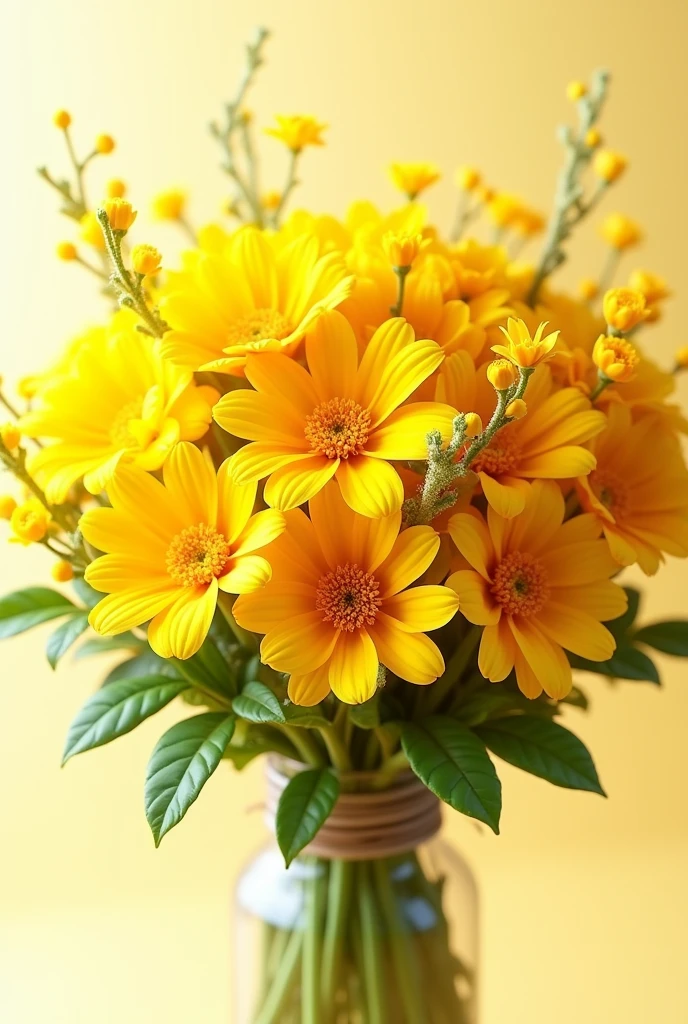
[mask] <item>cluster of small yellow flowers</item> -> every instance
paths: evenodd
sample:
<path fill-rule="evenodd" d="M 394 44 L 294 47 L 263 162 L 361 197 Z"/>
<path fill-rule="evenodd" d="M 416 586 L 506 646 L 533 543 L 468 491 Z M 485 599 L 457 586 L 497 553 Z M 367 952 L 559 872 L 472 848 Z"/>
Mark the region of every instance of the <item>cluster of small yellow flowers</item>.
<path fill-rule="evenodd" d="M 385 234 L 382 239 L 382 247 L 392 267 L 397 268 L 410 268 L 417 256 L 424 246 L 424 241 L 421 234 L 415 235 L 390 231 Z"/>
<path fill-rule="evenodd" d="M 290 151 L 297 154 L 308 146 L 321 146 L 325 144 L 321 134 L 328 126 L 319 122 L 313 117 L 309 115 L 276 115 L 277 126 L 265 129 L 265 133 L 276 138 L 287 146 Z"/>
<path fill-rule="evenodd" d="M 492 345 L 492 350 L 521 368 L 532 368 L 544 361 L 554 356 L 553 350 L 559 336 L 558 330 L 547 335 L 543 335 L 547 324 L 541 323 L 532 337 L 524 320 L 509 318 L 506 328 L 499 327 L 508 344 Z"/>
<path fill-rule="evenodd" d="M 601 237 L 613 248 L 619 250 L 625 250 L 638 244 L 642 239 L 643 235 L 640 226 L 630 218 L 620 213 L 611 213 L 605 218 L 600 227 Z"/>
<path fill-rule="evenodd" d="M 172 221 L 180 219 L 184 215 L 187 199 L 187 194 L 184 190 L 173 188 L 175 189 L 168 189 L 157 194 L 152 200 L 151 209 L 152 215 L 154 219 L 162 221 Z"/>
<path fill-rule="evenodd" d="M 435 164 L 424 162 L 396 162 L 390 165 L 389 172 L 392 182 L 396 188 L 406 195 L 409 200 L 413 201 L 423 192 L 441 178 L 440 172 Z"/>

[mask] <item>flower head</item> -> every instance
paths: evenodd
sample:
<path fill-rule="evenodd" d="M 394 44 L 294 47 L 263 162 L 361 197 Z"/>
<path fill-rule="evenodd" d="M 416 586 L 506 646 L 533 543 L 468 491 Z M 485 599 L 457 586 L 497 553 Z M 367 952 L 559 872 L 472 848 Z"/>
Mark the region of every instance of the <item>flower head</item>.
<path fill-rule="evenodd" d="M 634 377 L 639 360 L 637 353 L 633 345 L 623 339 L 613 336 L 600 335 L 594 346 L 592 357 L 595 365 L 603 376 L 617 383 L 625 383 Z"/>
<path fill-rule="evenodd" d="M 564 522 L 565 503 L 558 485 L 548 481 L 535 481 L 529 491 L 522 517 L 506 521 L 489 507 L 486 522 L 477 514 L 457 513 L 449 522 L 449 533 L 471 568 L 453 573 L 446 582 L 459 596 L 461 612 L 469 621 L 484 627 L 480 646 L 478 664 L 483 677 L 495 682 L 504 680 L 514 668 L 520 690 L 529 698 L 536 698 L 544 691 L 553 699 L 563 699 L 572 687 L 572 673 L 564 649 L 592 661 L 607 661 L 616 647 L 612 634 L 601 623 L 623 614 L 627 601 L 624 590 L 609 579 L 618 570 L 594 516 L 582 515 Z"/>
<path fill-rule="evenodd" d="M 601 134 L 597 128 L 590 128 L 586 133 L 584 140 L 587 147 L 593 149 L 599 146 L 602 142 L 602 138 Z"/>
<path fill-rule="evenodd" d="M 633 247 L 642 240 L 642 230 L 637 223 L 621 213 L 611 213 L 605 218 L 600 228 L 600 232 L 604 240 L 612 247 L 621 250 Z"/>
<path fill-rule="evenodd" d="M 313 117 L 309 115 L 276 115 L 277 126 L 265 129 L 266 134 L 273 136 L 282 142 L 294 153 L 298 153 L 307 146 L 321 146 L 325 144 L 321 134 L 328 126 L 319 122 Z"/>
<path fill-rule="evenodd" d="M 522 368 L 529 368 L 535 366 L 551 357 L 560 332 L 556 331 L 544 336 L 544 331 L 548 323 L 541 323 L 532 337 L 524 320 L 509 317 L 506 328 L 500 328 L 507 341 L 507 345 L 498 345 L 492 346 L 492 350 Z"/>
<path fill-rule="evenodd" d="M 455 613 L 460 603 L 453 592 L 444 586 L 411 586 L 431 564 L 441 543 L 431 526 L 411 527 L 401 532 L 400 512 L 377 521 L 359 518 L 344 502 L 338 488 L 331 483 L 309 502 L 310 519 L 299 509 L 285 513 L 286 531 L 266 552 L 273 568 L 272 579 L 260 593 L 240 597 L 234 605 L 235 618 L 242 627 L 265 635 L 261 645 L 261 659 L 278 671 L 290 673 L 288 696 L 296 704 L 315 705 L 333 691 L 340 700 L 353 704 L 368 700 L 376 690 L 380 663 L 402 679 L 419 684 L 432 683 L 445 669 L 438 646 L 424 634 L 447 623 Z"/>
<path fill-rule="evenodd" d="M 584 278 L 580 280 L 578 287 L 578 291 L 581 297 L 586 301 L 592 301 L 599 293 L 599 285 L 593 278 Z"/>
<path fill-rule="evenodd" d="M 133 208 L 131 203 L 123 198 L 116 197 L 104 199 L 101 207 L 105 210 L 111 228 L 116 231 L 120 231 L 124 232 L 128 231 L 136 219 L 137 213 Z"/>
<path fill-rule="evenodd" d="M 389 231 L 382 237 L 382 247 L 392 267 L 410 268 L 423 246 L 423 239 L 421 235 Z"/>
<path fill-rule="evenodd" d="M 688 345 L 686 346 L 682 346 L 677 349 L 675 353 L 676 365 L 682 369 L 688 369 Z"/>
<path fill-rule="evenodd" d="M 410 200 L 414 200 L 420 193 L 438 181 L 440 177 L 440 172 L 434 164 L 422 162 L 412 162 L 402 163 L 398 162 L 392 164 L 389 170 L 390 176 L 395 187 L 404 193 Z"/>
<path fill-rule="evenodd" d="M 67 110 L 61 109 L 55 112 L 53 116 L 53 122 L 55 126 L 62 130 L 66 130 L 72 124 L 72 118 L 70 114 Z"/>
<path fill-rule="evenodd" d="M 603 312 L 607 324 L 614 329 L 625 333 L 646 319 L 647 313 L 645 298 L 642 292 L 629 288 L 616 288 L 606 291 L 603 302 Z"/>
<path fill-rule="evenodd" d="M 59 242 L 56 248 L 56 254 L 59 259 L 67 262 L 76 260 L 78 256 L 78 252 L 76 246 L 70 241 Z"/>
<path fill-rule="evenodd" d="M 4 494 L 0 494 L 0 519 L 10 521 L 12 514 L 17 507 L 17 501 L 10 495 Z"/>
<path fill-rule="evenodd" d="M 617 152 L 609 150 L 600 150 L 595 156 L 593 163 L 593 168 L 596 175 L 603 181 L 609 183 L 616 181 L 626 169 L 628 162 L 626 158 L 621 154 Z"/>
<path fill-rule="evenodd" d="M 51 575 L 55 582 L 64 583 L 71 581 L 74 577 L 74 571 L 71 563 L 63 559 L 60 559 L 51 566 Z"/>
<path fill-rule="evenodd" d="M 95 141 L 95 150 L 102 155 L 109 155 L 115 148 L 115 140 L 109 134 L 99 134 Z"/>
<path fill-rule="evenodd" d="M 526 402 L 522 399 L 515 399 L 507 405 L 505 412 L 506 417 L 516 420 L 520 420 L 526 415 L 528 410 Z"/>
<path fill-rule="evenodd" d="M 80 220 L 79 225 L 79 233 L 83 241 L 100 251 L 105 251 L 105 242 L 101 226 L 95 214 L 91 211 L 87 211 Z"/>
<path fill-rule="evenodd" d="M 160 251 L 155 247 L 149 244 L 142 243 L 133 247 L 131 253 L 131 258 L 132 266 L 135 272 L 144 275 L 153 275 L 159 272 L 162 258 Z"/>
<path fill-rule="evenodd" d="M 119 179 L 110 179 L 106 182 L 105 189 L 105 195 L 109 198 L 122 198 L 125 196 L 127 189 L 126 183 Z"/>
<path fill-rule="evenodd" d="M 108 494 L 112 507 L 89 510 L 80 521 L 85 539 L 104 554 L 89 565 L 85 579 L 96 590 L 108 594 L 90 613 L 89 622 L 101 635 L 116 635 L 150 620 L 147 639 L 159 657 L 187 659 L 199 650 L 210 628 L 219 593 L 248 593 L 261 587 L 270 577 L 270 565 L 260 552 L 284 530 L 282 514 L 270 509 L 253 515 L 256 493 L 255 485 L 238 485 L 231 479 L 226 462 L 217 471 L 196 446 L 183 442 L 175 447 L 163 468 L 163 483 L 133 466 L 121 467 L 108 484 Z"/>
<path fill-rule="evenodd" d="M 158 193 L 152 200 L 152 214 L 154 219 L 163 221 L 166 220 L 172 221 L 177 220 L 183 215 L 185 209 L 187 198 L 187 194 L 184 190 L 173 188 Z"/>
<path fill-rule="evenodd" d="M 10 516 L 10 524 L 14 535 L 12 539 L 26 546 L 32 543 L 37 543 L 44 539 L 49 529 L 51 522 L 51 515 L 39 500 L 32 498 L 27 501 L 15 507 Z"/>
<path fill-rule="evenodd" d="M 457 169 L 455 178 L 458 186 L 465 191 L 474 191 L 480 185 L 481 179 L 480 173 L 476 168 L 469 166 L 463 166 Z"/>
<path fill-rule="evenodd" d="M 510 359 L 502 358 L 489 363 L 487 367 L 487 378 L 494 388 L 498 391 L 502 391 L 507 390 L 515 384 L 518 379 L 518 374 L 515 365 Z"/>
<path fill-rule="evenodd" d="M 572 81 L 567 85 L 566 92 L 567 97 L 570 101 L 575 102 L 579 100 L 587 94 L 587 86 L 583 82 L 575 80 L 577 81 Z"/>
<path fill-rule="evenodd" d="M 18 426 L 12 421 L 0 426 L 0 441 L 8 451 L 13 451 L 19 446 L 21 439 L 21 432 Z"/>

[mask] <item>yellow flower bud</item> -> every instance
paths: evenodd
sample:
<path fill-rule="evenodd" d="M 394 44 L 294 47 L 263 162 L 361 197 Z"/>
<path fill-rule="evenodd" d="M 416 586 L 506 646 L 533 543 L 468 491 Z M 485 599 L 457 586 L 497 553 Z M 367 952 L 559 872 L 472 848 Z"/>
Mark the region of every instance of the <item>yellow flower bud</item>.
<path fill-rule="evenodd" d="M 285 144 L 292 152 L 298 153 L 308 145 L 319 146 L 325 145 L 321 135 L 328 125 L 320 123 L 313 117 L 309 115 L 276 115 L 277 127 L 265 129 L 265 133 L 274 137 Z"/>
<path fill-rule="evenodd" d="M 487 209 L 487 213 L 492 222 L 499 228 L 507 228 L 513 226 L 521 216 L 524 209 L 524 205 L 518 197 L 508 193 L 502 192 L 496 192 L 488 202 Z"/>
<path fill-rule="evenodd" d="M 618 337 L 601 335 L 594 344 L 592 356 L 593 361 L 601 375 L 617 383 L 626 382 L 633 378 L 638 362 L 638 356 L 632 344 Z"/>
<path fill-rule="evenodd" d="M 660 276 L 650 272 L 641 270 L 634 270 L 629 277 L 629 287 L 638 291 L 643 294 L 647 303 L 651 305 L 669 297 L 671 293 L 664 279 Z"/>
<path fill-rule="evenodd" d="M 514 399 L 506 408 L 505 413 L 507 417 L 518 420 L 522 419 L 527 413 L 527 406 L 525 401 L 521 399 Z"/>
<path fill-rule="evenodd" d="M 127 232 L 136 219 L 137 213 L 133 208 L 131 203 L 127 200 L 119 197 L 115 197 L 103 200 L 102 207 L 106 212 L 110 226 L 113 230 Z"/>
<path fill-rule="evenodd" d="M 523 320 L 510 317 L 507 322 L 507 328 L 499 327 L 507 341 L 507 345 L 501 345 L 491 346 L 493 351 L 523 368 L 533 367 L 550 358 L 554 355 L 554 347 L 558 338 L 559 330 L 544 336 L 544 331 L 547 325 L 546 321 L 540 324 L 532 337 Z"/>
<path fill-rule="evenodd" d="M 105 251 L 105 243 L 101 226 L 94 212 L 88 211 L 81 217 L 79 232 L 83 241 L 100 251 Z"/>
<path fill-rule="evenodd" d="M 468 166 L 461 166 L 456 173 L 456 183 L 463 191 L 473 191 L 481 184 L 481 176 L 479 171 L 475 168 Z"/>
<path fill-rule="evenodd" d="M 602 150 L 597 153 L 593 162 L 593 168 L 596 175 L 602 180 L 608 183 L 616 181 L 626 169 L 628 161 L 624 156 L 614 151 L 608 150 Z"/>
<path fill-rule="evenodd" d="M 491 187 L 484 185 L 482 185 L 477 188 L 476 193 L 477 198 L 483 205 L 491 202 L 495 196 L 495 190 Z"/>
<path fill-rule="evenodd" d="M 97 135 L 95 142 L 95 150 L 102 155 L 108 155 L 115 149 L 115 140 L 110 135 L 104 134 Z"/>
<path fill-rule="evenodd" d="M 688 345 L 679 348 L 675 353 L 676 365 L 682 369 L 688 369 Z"/>
<path fill-rule="evenodd" d="M 135 245 L 132 249 L 131 254 L 132 267 L 136 273 L 144 275 L 152 275 L 157 273 L 160 269 L 162 256 L 159 250 L 153 246 L 145 243 Z"/>
<path fill-rule="evenodd" d="M 19 380 L 17 387 L 17 394 L 22 398 L 28 401 L 35 397 L 38 389 L 38 377 L 35 375 L 27 375 Z"/>
<path fill-rule="evenodd" d="M 17 503 L 13 497 L 9 495 L 0 495 L 0 519 L 5 520 L 10 520 L 12 514 L 17 507 Z"/>
<path fill-rule="evenodd" d="M 506 390 L 514 384 L 518 378 L 518 374 L 514 363 L 508 359 L 502 358 L 489 363 L 487 369 L 487 376 L 489 381 L 497 391 L 502 391 Z"/>
<path fill-rule="evenodd" d="M 423 240 L 421 234 L 409 234 L 401 232 L 388 231 L 382 238 L 382 247 L 391 265 L 395 268 L 409 268 L 412 264 L 421 249 Z"/>
<path fill-rule="evenodd" d="M 263 194 L 261 198 L 261 204 L 264 209 L 270 211 L 276 210 L 281 205 L 282 196 L 280 192 L 276 190 L 272 190 Z"/>
<path fill-rule="evenodd" d="M 482 419 L 477 413 L 470 412 L 465 415 L 465 438 L 472 438 L 477 436 L 482 433 L 483 427 Z"/>
<path fill-rule="evenodd" d="M 413 200 L 423 191 L 439 180 L 440 172 L 434 164 L 421 162 L 409 162 L 407 163 L 393 163 L 389 169 L 391 179 L 396 188 L 405 193 L 409 200 Z"/>
<path fill-rule="evenodd" d="M 107 181 L 105 188 L 105 193 L 107 198 L 123 198 L 126 193 L 127 187 L 125 182 L 119 179 L 111 179 Z"/>
<path fill-rule="evenodd" d="M 590 128 L 587 132 L 584 138 L 585 143 L 588 148 L 593 149 L 599 146 L 602 141 L 601 133 L 595 128 Z"/>
<path fill-rule="evenodd" d="M 593 300 L 599 293 L 599 287 L 597 282 L 591 278 L 584 278 L 579 282 L 578 289 L 580 295 L 584 300 L 589 301 Z"/>
<path fill-rule="evenodd" d="M 51 517 L 42 504 L 36 499 L 32 499 L 16 507 L 10 516 L 10 524 L 16 540 L 26 545 L 41 541 L 47 533 Z"/>
<path fill-rule="evenodd" d="M 642 232 L 638 224 L 623 214 L 617 213 L 611 213 L 605 218 L 600 228 L 600 232 L 603 238 L 610 246 L 622 250 L 629 248 L 639 243 L 642 239 Z"/>
<path fill-rule="evenodd" d="M 512 227 L 516 232 L 525 237 L 531 237 L 540 233 L 544 228 L 546 224 L 546 220 L 544 216 L 537 211 L 523 205 L 521 209 L 517 214 L 513 222 Z"/>
<path fill-rule="evenodd" d="M 183 215 L 185 208 L 187 196 L 185 192 L 179 189 L 170 189 L 159 193 L 153 198 L 152 205 L 152 214 L 155 220 L 177 220 Z"/>
<path fill-rule="evenodd" d="M 76 260 L 78 255 L 76 247 L 74 244 L 68 241 L 61 241 L 56 248 L 56 254 L 59 259 L 63 261 L 71 261 Z"/>
<path fill-rule="evenodd" d="M 59 583 L 65 583 L 71 581 L 74 577 L 74 571 L 72 565 L 65 560 L 59 560 L 51 566 L 51 575 L 54 580 Z"/>
<path fill-rule="evenodd" d="M 587 92 L 587 87 L 582 81 L 573 81 L 568 84 L 566 91 L 567 98 L 572 102 L 580 100 Z"/>
<path fill-rule="evenodd" d="M 55 126 L 62 130 L 66 130 L 71 125 L 72 121 L 70 113 L 64 109 L 60 109 L 55 112 L 53 116 L 53 122 Z"/>
<path fill-rule="evenodd" d="M 618 331 L 626 333 L 647 318 L 647 314 L 645 298 L 641 292 L 631 288 L 615 288 L 606 292 L 603 301 L 603 313 L 608 325 Z"/>
<path fill-rule="evenodd" d="M 14 451 L 19 445 L 21 438 L 21 432 L 15 423 L 9 422 L 0 427 L 0 439 L 5 448 L 9 451 Z"/>

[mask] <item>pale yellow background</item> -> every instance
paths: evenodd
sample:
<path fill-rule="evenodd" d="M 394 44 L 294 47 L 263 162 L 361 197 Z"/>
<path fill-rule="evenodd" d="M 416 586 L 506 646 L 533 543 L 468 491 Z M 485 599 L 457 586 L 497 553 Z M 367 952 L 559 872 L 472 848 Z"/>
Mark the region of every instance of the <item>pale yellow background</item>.
<path fill-rule="evenodd" d="M 86 274 L 54 260 L 53 244 L 70 231 L 32 169 L 45 160 L 58 173 L 65 165 L 59 137 L 49 122 L 54 107 L 65 105 L 75 114 L 75 137 L 82 148 L 100 130 L 116 135 L 118 150 L 93 176 L 122 175 L 142 209 L 157 186 L 193 183 L 192 217 L 197 222 L 214 215 L 224 186 L 207 126 L 238 77 L 242 42 L 260 20 L 275 28 L 268 67 L 253 98 L 263 121 L 275 111 L 312 111 L 332 124 L 328 148 L 307 154 L 303 196 L 314 208 L 341 211 L 350 198 L 367 193 L 384 205 L 394 198 L 382 170 L 390 159 L 432 158 L 446 169 L 448 177 L 431 195 L 432 214 L 447 220 L 455 197 L 448 174 L 460 161 L 475 161 L 493 182 L 548 207 L 560 155 L 553 126 L 569 114 L 563 92 L 566 82 L 606 63 L 616 75 L 603 134 L 632 158 L 632 171 L 606 205 L 637 215 L 650 236 L 642 254 L 627 261 L 664 273 L 680 292 L 651 341 L 667 366 L 675 344 L 688 342 L 685 246 L 688 237 L 686 120 L 688 8 L 678 0 L 584 0 L 568 5 L 539 0 L 460 3 L 449 0 L 366 0 L 264 3 L 169 0 L 24 0 L 6 7 L 0 36 L 2 195 L 0 370 L 10 378 L 42 365 L 75 330 L 101 313 L 100 302 Z M 115 745 L 76 760 L 62 773 L 58 765 L 67 724 L 98 678 L 96 664 L 48 668 L 42 654 L 43 635 L 33 633 L 3 645 L 0 663 L 0 1017 L 4 1024 L 226 1023 L 230 1020 L 228 900 L 238 870 L 264 836 L 259 813 L 246 813 L 260 798 L 260 771 L 219 771 L 183 824 L 155 852 L 142 811 L 142 782 L 148 752 L 177 712 L 170 710 Z M 688 691 L 683 664 L 664 660 L 665 690 L 629 683 L 614 689 L 591 679 L 594 714 L 566 716 L 594 751 L 610 800 L 561 791 L 504 767 L 505 812 L 499 840 L 455 816 L 446 830 L 465 852 L 478 877 L 483 904 L 483 1024 L 685 1024 L 688 1018 L 685 963 L 688 910 L 686 798 Z M 651 586 L 644 610 L 651 617 L 686 611 L 687 567 L 673 562 Z M 43 579 L 48 565 L 41 554 L 6 547 L 0 553 L 1 590 Z M 599 268 L 603 254 L 592 227 L 585 227 L 569 277 Z M 179 243 L 173 227 L 150 227 L 142 213 L 135 237 L 157 242 L 172 259 Z M 281 182 L 283 154 L 275 141 L 264 139 L 270 186 Z"/>

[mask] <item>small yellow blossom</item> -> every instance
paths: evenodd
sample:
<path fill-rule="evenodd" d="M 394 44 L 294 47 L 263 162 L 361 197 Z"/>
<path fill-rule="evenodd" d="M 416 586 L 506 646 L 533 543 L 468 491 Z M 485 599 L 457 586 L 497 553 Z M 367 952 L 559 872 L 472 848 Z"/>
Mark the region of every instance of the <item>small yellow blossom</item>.
<path fill-rule="evenodd" d="M 568 99 L 572 102 L 578 101 L 587 94 L 587 87 L 582 81 L 572 81 L 567 85 L 566 94 Z"/>
<path fill-rule="evenodd" d="M 651 305 L 660 301 L 670 296 L 671 292 L 667 286 L 665 279 L 660 276 L 650 272 L 642 270 L 634 270 L 629 277 L 629 288 L 635 289 L 643 294 L 647 303 Z"/>
<path fill-rule="evenodd" d="M 382 237 L 382 247 L 392 267 L 406 268 L 410 267 L 421 250 L 423 243 L 421 234 L 411 234 L 400 232 L 389 231 Z"/>
<path fill-rule="evenodd" d="M 0 427 L 0 439 L 5 448 L 9 451 L 15 450 L 19 445 L 21 438 L 21 432 L 15 423 L 9 422 Z"/>
<path fill-rule="evenodd" d="M 108 155 L 115 149 L 115 140 L 109 134 L 99 134 L 95 141 L 95 150 L 102 155 Z"/>
<path fill-rule="evenodd" d="M 53 122 L 55 126 L 62 130 L 66 130 L 71 125 L 72 119 L 70 113 L 63 109 L 61 109 L 56 111 L 53 117 Z"/>
<path fill-rule="evenodd" d="M 136 219 L 137 213 L 133 208 L 131 203 L 127 200 L 119 197 L 104 199 L 102 206 L 106 213 L 111 227 L 114 231 L 128 231 Z"/>
<path fill-rule="evenodd" d="M 623 250 L 636 245 L 642 240 L 642 231 L 637 223 L 621 213 L 611 213 L 605 218 L 600 228 L 601 235 L 608 244 L 616 249 Z"/>
<path fill-rule="evenodd" d="M 608 183 L 616 181 L 626 169 L 628 161 L 623 155 L 611 150 L 601 150 L 596 155 L 593 162 L 593 168 L 596 175 L 602 180 Z"/>
<path fill-rule="evenodd" d="M 268 211 L 273 211 L 279 208 L 282 200 L 282 194 L 276 190 L 272 190 L 263 194 L 261 198 L 261 204 L 264 209 Z"/>
<path fill-rule="evenodd" d="M 456 184 L 464 191 L 473 191 L 481 184 L 481 177 L 480 173 L 476 168 L 469 166 L 461 166 L 456 173 Z"/>
<path fill-rule="evenodd" d="M 51 566 L 51 575 L 54 581 L 60 583 L 65 583 L 71 581 L 74 577 L 74 571 L 72 566 L 68 561 L 60 559 Z"/>
<path fill-rule="evenodd" d="M 675 353 L 676 365 L 682 369 L 688 369 L 688 345 L 679 348 Z"/>
<path fill-rule="evenodd" d="M 409 200 L 413 200 L 423 191 L 438 181 L 440 177 L 439 169 L 433 164 L 424 162 L 396 162 L 391 165 L 389 171 L 391 179 L 396 188 L 405 193 Z"/>
<path fill-rule="evenodd" d="M 487 204 L 491 202 L 496 193 L 492 187 L 485 185 L 480 185 L 476 190 L 476 195 L 479 201 L 483 204 Z"/>
<path fill-rule="evenodd" d="M 171 221 L 180 219 L 184 215 L 187 198 L 187 193 L 180 189 L 172 188 L 159 193 L 153 198 L 151 206 L 153 218 L 157 220 L 169 220 Z"/>
<path fill-rule="evenodd" d="M 477 436 L 482 433 L 483 429 L 482 418 L 476 413 L 470 412 L 465 414 L 465 438 L 472 438 Z"/>
<path fill-rule="evenodd" d="M 584 138 L 585 143 L 588 148 L 593 149 L 599 146 L 602 141 L 601 133 L 595 128 L 590 128 L 587 132 Z"/>
<path fill-rule="evenodd" d="M 642 292 L 629 288 L 616 288 L 606 291 L 603 302 L 603 313 L 608 325 L 618 331 L 627 332 L 647 318 L 647 314 L 645 298 Z"/>
<path fill-rule="evenodd" d="M 527 413 L 527 406 L 525 401 L 521 399 L 514 399 L 507 407 L 505 411 L 506 416 L 513 419 L 518 420 L 522 419 Z"/>
<path fill-rule="evenodd" d="M 543 336 L 547 323 L 541 323 L 532 337 L 523 320 L 510 317 L 507 322 L 507 328 L 499 327 L 509 344 L 492 346 L 492 351 L 510 360 L 517 365 L 523 368 L 533 367 L 553 356 L 553 350 L 558 338 L 559 330 Z"/>
<path fill-rule="evenodd" d="M 105 251 L 105 243 L 101 226 L 94 212 L 88 211 L 82 217 L 80 221 L 80 235 L 83 241 L 100 251 Z"/>
<path fill-rule="evenodd" d="M 514 230 L 519 234 L 527 238 L 538 234 L 543 231 L 546 224 L 546 220 L 544 216 L 537 211 L 523 205 L 515 218 L 512 225 Z"/>
<path fill-rule="evenodd" d="M 597 340 L 593 348 L 592 358 L 601 375 L 617 383 L 625 383 L 633 378 L 639 361 L 637 353 L 633 345 L 618 337 L 602 335 Z"/>
<path fill-rule="evenodd" d="M 517 370 L 512 360 L 505 358 L 492 361 L 487 368 L 487 376 L 489 381 L 496 390 L 501 391 L 506 390 L 514 384 L 518 378 Z"/>
<path fill-rule="evenodd" d="M 38 387 L 39 378 L 35 375 L 27 375 L 19 380 L 17 387 L 17 394 L 22 398 L 28 401 L 35 397 Z"/>
<path fill-rule="evenodd" d="M 131 258 L 132 266 L 135 272 L 142 275 L 152 275 L 157 273 L 160 269 L 162 256 L 159 250 L 150 244 L 143 243 L 133 246 L 131 253 Z"/>
<path fill-rule="evenodd" d="M 25 545 L 39 542 L 45 537 L 50 524 L 51 518 L 48 512 L 40 502 L 34 498 L 16 507 L 10 516 L 10 525 L 15 535 L 13 539 Z"/>
<path fill-rule="evenodd" d="M 489 201 L 487 205 L 487 213 L 492 222 L 499 228 L 507 228 L 513 226 L 521 215 L 524 209 L 522 201 L 517 197 L 511 194 L 503 192 L 497 192 Z"/>
<path fill-rule="evenodd" d="M 0 495 L 0 519 L 5 520 L 10 520 L 13 513 L 17 506 L 16 500 L 10 495 Z"/>
<path fill-rule="evenodd" d="M 597 282 L 591 278 L 584 278 L 579 282 L 578 289 L 579 293 L 582 298 L 587 301 L 593 300 L 599 294 L 599 287 Z"/>
<path fill-rule="evenodd" d="M 56 248 L 56 254 L 59 259 L 63 261 L 71 261 L 76 260 L 78 255 L 76 247 L 71 241 L 61 241 Z"/>
<path fill-rule="evenodd" d="M 126 183 L 120 179 L 111 179 L 107 181 L 105 188 L 105 194 L 107 198 L 122 198 L 125 196 L 127 188 Z"/>
<path fill-rule="evenodd" d="M 319 122 L 313 117 L 309 115 L 276 115 L 277 127 L 265 129 L 266 134 L 273 136 L 282 142 L 294 153 L 298 153 L 308 145 L 321 146 L 325 144 L 321 134 L 328 126 Z"/>

